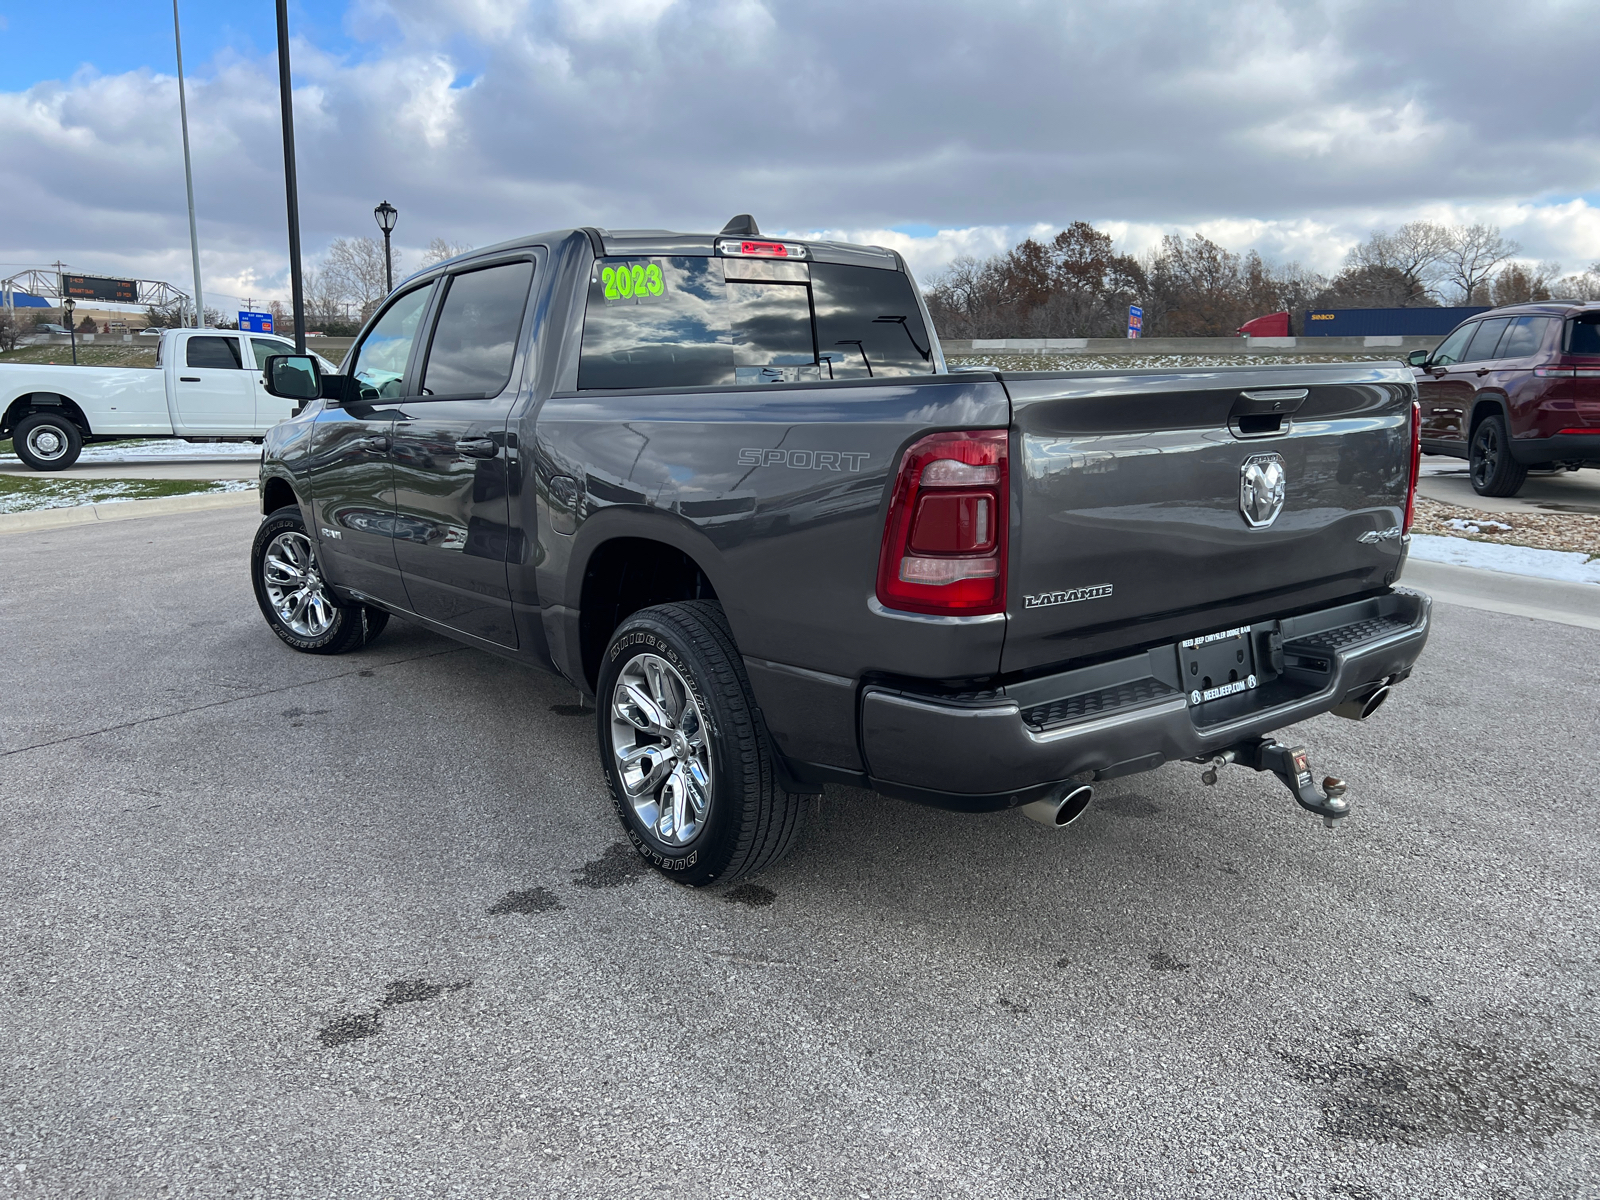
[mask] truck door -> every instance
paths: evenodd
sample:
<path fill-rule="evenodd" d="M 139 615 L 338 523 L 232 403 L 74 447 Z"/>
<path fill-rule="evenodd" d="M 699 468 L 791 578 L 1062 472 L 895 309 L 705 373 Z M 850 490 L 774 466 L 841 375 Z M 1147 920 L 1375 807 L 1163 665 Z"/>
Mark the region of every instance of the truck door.
<path fill-rule="evenodd" d="M 254 425 L 256 433 L 263 433 L 278 423 L 289 418 L 293 413 L 296 402 L 282 397 L 274 396 L 266 390 L 264 374 L 267 357 L 273 355 L 294 354 L 294 345 L 276 338 L 252 337 L 248 339 L 257 370 L 252 374 L 254 401 Z"/>
<path fill-rule="evenodd" d="M 183 359 L 177 370 L 174 397 L 180 427 L 175 432 L 188 434 L 249 436 L 254 433 L 254 372 L 244 370 L 239 335 L 220 334 L 189 334 L 184 347 Z"/>
<path fill-rule="evenodd" d="M 1467 345 L 1477 331 L 1479 322 L 1470 322 L 1457 328 L 1435 349 L 1427 365 L 1417 376 L 1421 414 L 1421 438 L 1428 442 L 1462 442 L 1461 453 L 1465 453 L 1465 434 L 1461 428 L 1464 408 L 1470 408 L 1471 393 L 1476 389 L 1459 366 L 1466 355 Z"/>
<path fill-rule="evenodd" d="M 395 297 L 355 350 L 350 363 L 355 393 L 339 404 L 330 404 L 316 417 L 309 470 L 313 499 L 314 529 L 327 576 L 334 584 L 405 609 L 408 605 L 395 551 L 397 533 L 390 445 L 397 405 L 412 378 L 408 373 L 419 330 L 433 290 L 432 282 Z"/>
<path fill-rule="evenodd" d="M 523 258 L 455 273 L 443 281 L 431 322 L 431 336 L 418 371 L 419 386 L 397 406 L 393 448 L 397 532 L 395 546 L 411 610 L 468 634 L 509 648 L 518 644 L 511 606 L 506 560 L 521 553 L 511 534 L 509 489 L 516 447 L 508 445 L 507 423 L 519 391 L 518 350 L 535 264 Z"/>

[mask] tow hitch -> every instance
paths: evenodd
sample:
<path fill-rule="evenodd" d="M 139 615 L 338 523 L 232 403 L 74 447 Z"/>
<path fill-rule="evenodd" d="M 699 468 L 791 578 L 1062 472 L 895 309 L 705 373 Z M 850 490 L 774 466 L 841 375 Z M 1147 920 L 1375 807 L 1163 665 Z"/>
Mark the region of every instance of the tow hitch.
<path fill-rule="evenodd" d="M 1217 782 L 1219 769 L 1228 763 L 1236 763 L 1259 772 L 1270 771 L 1280 779 L 1304 809 L 1322 817 L 1325 826 L 1332 828 L 1336 820 L 1348 817 L 1351 805 L 1345 794 L 1347 789 L 1344 781 L 1331 776 L 1324 778 L 1320 791 L 1314 783 L 1305 747 L 1287 747 L 1266 737 L 1239 743 L 1210 757 L 1194 760 L 1208 764 L 1201 781 L 1209 787 Z"/>

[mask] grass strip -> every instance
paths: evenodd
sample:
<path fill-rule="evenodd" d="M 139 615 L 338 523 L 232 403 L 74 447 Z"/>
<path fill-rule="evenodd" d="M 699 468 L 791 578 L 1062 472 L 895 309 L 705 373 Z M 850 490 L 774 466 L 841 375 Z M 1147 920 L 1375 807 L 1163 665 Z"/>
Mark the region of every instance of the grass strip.
<path fill-rule="evenodd" d="M 105 503 L 252 490 L 257 486 L 253 481 L 229 480 L 101 479 L 42 478 L 0 475 L 0 514 L 6 514 Z"/>

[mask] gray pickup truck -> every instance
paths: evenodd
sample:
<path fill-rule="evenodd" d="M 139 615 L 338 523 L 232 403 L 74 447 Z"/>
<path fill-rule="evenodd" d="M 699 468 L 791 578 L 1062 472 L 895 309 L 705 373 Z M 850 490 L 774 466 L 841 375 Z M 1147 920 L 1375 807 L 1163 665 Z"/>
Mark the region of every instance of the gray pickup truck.
<path fill-rule="evenodd" d="M 771 864 L 794 840 L 804 795 L 833 782 L 969 813 L 1016 808 L 1050 825 L 1068 824 L 1089 804 L 1092 783 L 1186 759 L 1203 765 L 1207 783 L 1226 762 L 1277 775 L 1303 807 L 1332 823 L 1350 811 L 1340 780 L 1314 781 L 1304 749 L 1275 742 L 1270 732 L 1320 713 L 1366 718 L 1409 673 L 1429 634 L 1429 598 L 1395 586 L 1405 561 L 1417 470 L 1419 418 L 1412 372 L 1396 364 L 1057 372 L 949 371 L 916 286 L 898 254 L 867 246 L 770 240 L 743 216 L 716 235 L 577 229 L 525 237 L 442 263 L 405 281 L 369 322 L 338 374 L 322 374 L 313 357 L 274 356 L 267 388 L 301 407 L 266 436 L 252 582 L 267 622 L 295 650 L 341 654 L 370 642 L 393 614 L 493 653 L 558 672 L 595 703 L 599 750 L 623 827 L 642 856 L 689 885 L 736 878 Z"/>

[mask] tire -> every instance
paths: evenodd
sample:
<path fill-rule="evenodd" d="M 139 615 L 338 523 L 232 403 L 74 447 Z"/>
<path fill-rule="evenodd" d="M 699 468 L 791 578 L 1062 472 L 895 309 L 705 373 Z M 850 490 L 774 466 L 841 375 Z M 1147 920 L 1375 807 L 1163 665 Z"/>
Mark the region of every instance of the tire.
<path fill-rule="evenodd" d="M 596 711 L 600 753 L 619 819 L 634 848 L 665 876 L 691 887 L 731 881 L 773 865 L 792 847 L 799 828 L 802 799 L 779 786 L 769 744 L 753 700 L 744 666 L 719 605 L 705 600 L 647 607 L 621 624 L 606 650 L 599 675 Z M 631 689 L 644 691 L 644 706 Z"/>
<path fill-rule="evenodd" d="M 82 432 L 76 424 L 63 413 L 34 412 L 18 421 L 12 432 L 13 445 L 18 457 L 32 469 L 40 471 L 59 471 L 71 466 L 78 458 L 83 447 Z"/>
<path fill-rule="evenodd" d="M 262 522 L 255 537 L 251 557 L 252 580 L 257 601 L 269 625 L 281 640 L 299 652 L 330 655 L 350 652 L 374 641 L 388 623 L 389 613 L 363 604 L 341 604 L 322 578 L 312 543 L 297 505 L 276 510 Z"/>
<path fill-rule="evenodd" d="M 1500 414 L 1485 417 L 1474 430 L 1469 449 L 1469 476 L 1476 494 L 1498 498 L 1515 496 L 1526 481 L 1527 469 L 1513 457 L 1505 420 Z"/>

